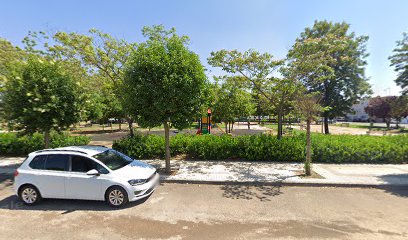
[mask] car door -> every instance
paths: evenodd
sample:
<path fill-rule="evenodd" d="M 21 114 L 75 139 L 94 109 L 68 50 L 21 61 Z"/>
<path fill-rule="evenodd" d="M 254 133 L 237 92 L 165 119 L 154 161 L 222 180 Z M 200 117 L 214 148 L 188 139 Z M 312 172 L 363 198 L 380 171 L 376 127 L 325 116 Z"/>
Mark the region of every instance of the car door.
<path fill-rule="evenodd" d="M 67 179 L 65 184 L 66 192 L 67 197 L 75 199 L 99 200 L 103 200 L 103 193 L 101 193 L 101 189 L 102 183 L 105 177 L 102 170 L 100 165 L 93 160 L 84 156 L 78 155 L 71 155 L 71 162 L 70 175 Z M 94 175 L 87 175 L 86 173 L 91 169 L 95 169 L 103 173 L 98 176 Z M 106 172 L 104 173 L 108 172 L 105 168 Z"/>
<path fill-rule="evenodd" d="M 69 155 L 61 154 L 47 154 L 46 156 L 44 170 L 37 172 L 38 176 L 37 177 L 37 183 L 39 187 L 41 193 L 43 197 L 50 198 L 65 198 L 65 181 L 69 173 Z"/>

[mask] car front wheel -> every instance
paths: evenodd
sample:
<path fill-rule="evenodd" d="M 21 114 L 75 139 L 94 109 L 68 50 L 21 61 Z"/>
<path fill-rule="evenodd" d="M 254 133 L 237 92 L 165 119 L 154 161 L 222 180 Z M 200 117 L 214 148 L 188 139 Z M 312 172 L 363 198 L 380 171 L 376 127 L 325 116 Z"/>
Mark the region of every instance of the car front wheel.
<path fill-rule="evenodd" d="M 128 197 L 126 192 L 123 188 L 118 186 L 113 186 L 115 187 L 111 187 L 106 193 L 106 194 L 105 198 L 108 204 L 113 207 L 121 207 L 125 205 L 128 201 Z"/>
<path fill-rule="evenodd" d="M 38 192 L 37 188 L 31 185 L 27 185 L 27 186 L 22 187 L 19 193 L 19 198 L 27 205 L 33 205 L 37 203 L 41 200 L 41 196 L 39 190 Z"/>

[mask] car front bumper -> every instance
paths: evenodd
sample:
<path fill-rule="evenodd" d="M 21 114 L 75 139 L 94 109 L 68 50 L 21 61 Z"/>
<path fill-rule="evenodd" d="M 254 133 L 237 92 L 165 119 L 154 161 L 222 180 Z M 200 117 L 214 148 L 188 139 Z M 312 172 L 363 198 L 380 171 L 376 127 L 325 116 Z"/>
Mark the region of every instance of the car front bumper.
<path fill-rule="evenodd" d="M 146 197 L 153 193 L 159 184 L 159 181 L 160 177 L 158 173 L 156 173 L 154 177 L 148 182 L 142 185 L 136 186 L 132 186 L 130 190 L 132 192 L 128 193 L 129 195 L 129 201 L 136 201 Z"/>

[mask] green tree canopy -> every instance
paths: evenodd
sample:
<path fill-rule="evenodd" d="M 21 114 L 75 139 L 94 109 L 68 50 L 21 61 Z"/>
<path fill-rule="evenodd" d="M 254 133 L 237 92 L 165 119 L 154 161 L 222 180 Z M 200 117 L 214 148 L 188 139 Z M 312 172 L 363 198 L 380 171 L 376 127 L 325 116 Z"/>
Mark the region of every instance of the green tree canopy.
<path fill-rule="evenodd" d="M 137 121 L 141 126 L 148 127 L 154 127 L 163 124 L 165 128 L 166 148 L 166 169 L 170 172 L 169 130 L 171 126 L 182 129 L 188 126 L 193 118 L 199 114 L 202 104 L 205 99 L 205 94 L 208 84 L 204 69 L 197 55 L 188 48 L 188 38 L 185 36 L 180 36 L 176 34 L 175 29 L 166 30 L 161 26 L 145 27 L 142 34 L 149 39 L 146 42 L 139 44 L 131 56 L 130 63 L 127 69 L 125 80 L 125 95 L 127 104 L 125 104 L 128 111 Z"/>
<path fill-rule="evenodd" d="M 255 106 L 250 92 L 247 91 L 239 84 L 243 81 L 236 78 L 244 78 L 241 76 L 235 76 L 233 77 L 228 77 L 224 78 L 220 84 L 217 80 L 213 87 L 215 90 L 215 101 L 212 108 L 213 120 L 217 122 L 225 122 L 226 126 L 226 133 L 228 123 L 233 123 L 236 118 L 243 117 L 247 117 L 254 113 Z"/>
<path fill-rule="evenodd" d="M 269 104 L 273 106 L 278 116 L 278 138 L 282 137 L 282 118 L 286 108 L 293 99 L 294 94 L 296 90 L 296 85 L 293 79 L 276 77 L 277 70 L 283 65 L 284 61 L 280 60 L 275 60 L 271 54 L 267 53 L 261 53 L 255 50 L 251 49 L 243 53 L 236 50 L 221 50 L 216 52 L 212 52 L 210 57 L 208 59 L 209 64 L 215 67 L 219 67 L 228 73 L 241 75 L 254 94 L 261 94 L 265 99 L 260 98 L 260 100 L 268 100 Z"/>
<path fill-rule="evenodd" d="M 309 92 L 321 92 L 323 96 L 321 104 L 325 107 L 330 107 L 329 111 L 324 111 L 323 115 L 325 119 L 325 133 L 329 134 L 328 119 L 344 115 L 351 110 L 352 105 L 367 95 L 371 93 L 370 87 L 368 80 L 365 76 L 365 67 L 366 63 L 365 59 L 368 55 L 366 49 L 367 36 L 356 36 L 354 32 L 349 31 L 350 25 L 344 22 L 340 23 L 336 23 L 325 21 L 316 21 L 311 28 L 307 27 L 302 33 L 288 53 L 288 62 L 290 68 L 289 73 L 295 76 L 307 88 Z"/>
<path fill-rule="evenodd" d="M 42 58 L 32 56 L 24 65 L 20 74 L 16 75 L 7 82 L 4 97 L 5 110 L 8 120 L 13 121 L 18 129 L 22 129 L 29 133 L 37 131 L 44 132 L 46 148 L 49 146 L 49 132 L 52 130 L 60 131 L 67 128 L 72 124 L 77 123 L 79 119 L 80 108 L 82 100 L 79 93 L 80 85 L 72 76 L 66 73 L 61 63 L 53 61 L 48 61 Z"/>
<path fill-rule="evenodd" d="M 101 95 L 98 102 L 103 112 L 103 118 L 110 117 L 120 118 L 128 116 L 123 105 L 125 104 L 122 91 L 125 71 L 125 67 L 128 62 L 130 53 L 134 50 L 137 45 L 136 43 L 130 43 L 122 39 L 117 39 L 108 34 L 95 29 L 90 29 L 88 34 L 84 34 L 60 32 L 56 33 L 53 38 L 57 44 L 49 45 L 49 50 L 55 58 L 69 60 L 73 61 L 82 65 L 89 75 L 95 75 L 98 77 L 92 79 L 105 88 L 102 90 L 105 95 Z M 133 134 L 133 129 L 132 127 L 133 119 L 127 117 L 131 136 Z"/>
<path fill-rule="evenodd" d="M 397 121 L 397 124 L 404 118 L 408 116 L 408 97 L 407 95 L 403 95 L 397 97 L 390 102 L 390 116 L 393 118 Z M 397 127 L 399 127 L 398 124 Z"/>
<path fill-rule="evenodd" d="M 403 90 L 403 94 L 408 94 L 408 33 L 403 33 L 403 37 L 402 40 L 397 41 L 397 47 L 393 50 L 394 54 L 389 59 L 391 60 L 391 64 L 398 73 L 397 79 L 395 79 L 396 84 L 402 88 Z"/>

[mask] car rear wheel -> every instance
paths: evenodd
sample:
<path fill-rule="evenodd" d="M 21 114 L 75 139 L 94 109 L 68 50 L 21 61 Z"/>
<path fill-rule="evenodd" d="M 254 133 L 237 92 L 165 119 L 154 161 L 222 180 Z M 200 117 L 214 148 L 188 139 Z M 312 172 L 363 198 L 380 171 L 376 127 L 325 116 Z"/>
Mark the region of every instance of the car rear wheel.
<path fill-rule="evenodd" d="M 27 205 L 33 205 L 37 203 L 41 200 L 41 196 L 40 193 L 37 188 L 31 185 L 26 185 L 20 189 L 19 196 L 20 199 Z"/>
<path fill-rule="evenodd" d="M 111 187 L 107 192 L 105 198 L 108 204 L 113 207 L 121 207 L 128 203 L 128 197 L 126 192 L 123 188 L 118 186 L 113 186 L 115 187 Z"/>

